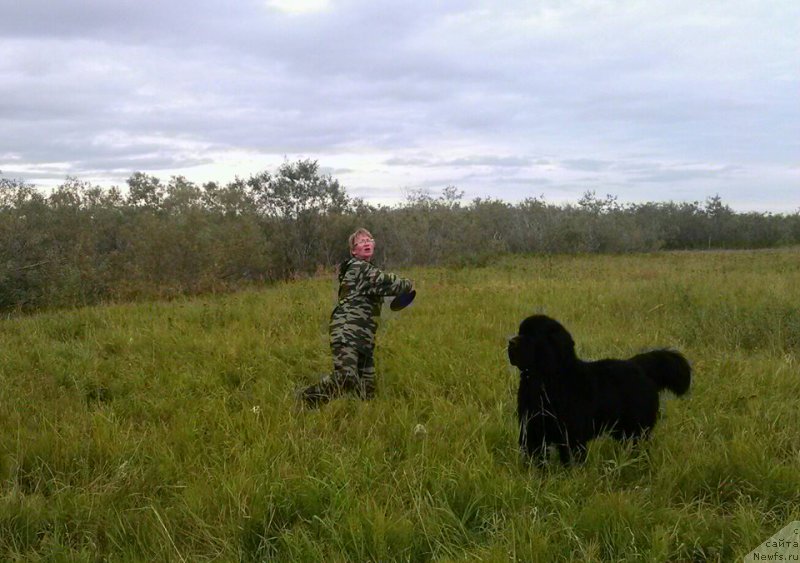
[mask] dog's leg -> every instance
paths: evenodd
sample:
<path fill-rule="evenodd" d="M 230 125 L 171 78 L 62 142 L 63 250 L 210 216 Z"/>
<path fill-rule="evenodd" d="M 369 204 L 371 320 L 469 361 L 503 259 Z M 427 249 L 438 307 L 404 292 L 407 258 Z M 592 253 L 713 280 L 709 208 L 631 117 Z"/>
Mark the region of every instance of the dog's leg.
<path fill-rule="evenodd" d="M 573 444 L 571 451 L 572 456 L 575 463 L 583 464 L 585 460 L 587 455 L 588 449 L 587 445 L 583 443 Z"/>
<path fill-rule="evenodd" d="M 588 448 L 585 442 L 570 441 L 569 439 L 564 439 L 558 446 L 559 457 L 564 466 L 570 466 L 576 464 L 580 464 L 585 461 Z"/>
<path fill-rule="evenodd" d="M 548 455 L 548 446 L 545 439 L 528 418 L 527 423 L 520 422 L 519 445 L 521 450 L 537 467 L 542 468 L 546 464 Z"/>
<path fill-rule="evenodd" d="M 547 464 L 549 450 L 546 444 L 542 443 L 538 446 L 529 447 L 527 444 L 521 451 L 526 455 L 529 462 L 533 464 L 539 469 L 543 469 Z"/>
<path fill-rule="evenodd" d="M 547 448 L 546 444 L 542 444 L 540 448 L 536 448 L 533 459 L 537 467 L 541 469 L 545 468 L 547 464 L 548 458 L 549 449 Z"/>
<path fill-rule="evenodd" d="M 527 435 L 527 422 L 524 417 L 520 417 L 519 424 L 519 432 L 518 443 L 521 450 L 525 453 L 529 455 L 530 454 L 528 446 Z"/>
<path fill-rule="evenodd" d="M 526 417 L 520 423 L 520 427 L 518 443 L 521 449 L 527 456 L 532 457 L 537 454 L 538 448 L 536 442 L 535 436 L 529 434 L 529 429 L 530 421 Z"/>
<path fill-rule="evenodd" d="M 549 451 L 546 442 L 543 440 L 539 440 L 535 441 L 531 441 L 531 447 L 529 449 L 529 455 L 536 466 L 541 469 L 547 464 L 548 453 Z"/>
<path fill-rule="evenodd" d="M 562 464 L 566 467 L 583 464 L 586 458 L 587 449 L 584 447 L 572 448 L 565 445 L 563 446 L 558 446 L 559 457 Z"/>
<path fill-rule="evenodd" d="M 573 460 L 571 451 L 568 445 L 564 444 L 559 444 L 557 447 L 560 460 L 563 465 L 568 467 L 572 465 Z"/>

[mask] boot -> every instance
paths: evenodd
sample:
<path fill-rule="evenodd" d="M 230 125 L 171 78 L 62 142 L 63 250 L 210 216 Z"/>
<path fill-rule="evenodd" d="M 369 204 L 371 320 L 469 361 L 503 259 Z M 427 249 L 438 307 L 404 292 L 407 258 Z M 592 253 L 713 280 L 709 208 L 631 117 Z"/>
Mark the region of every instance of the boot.
<path fill-rule="evenodd" d="M 300 397 L 307 408 L 312 409 L 317 409 L 342 393 L 342 387 L 336 383 L 330 376 L 326 374 L 321 377 L 319 382 L 306 388 L 300 392 Z"/>

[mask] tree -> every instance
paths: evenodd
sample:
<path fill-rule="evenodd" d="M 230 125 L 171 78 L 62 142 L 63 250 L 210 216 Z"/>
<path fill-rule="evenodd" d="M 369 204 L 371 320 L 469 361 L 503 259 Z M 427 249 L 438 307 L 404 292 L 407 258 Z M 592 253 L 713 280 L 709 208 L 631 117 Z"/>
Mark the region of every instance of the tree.
<path fill-rule="evenodd" d="M 258 194 L 258 200 L 261 208 L 267 215 L 284 219 L 297 219 L 303 216 L 331 213 L 340 213 L 348 209 L 349 199 L 343 187 L 329 175 L 320 175 L 318 162 L 307 159 L 293 163 L 285 162 L 281 165 L 276 175 L 272 176 L 265 172 L 251 179 L 251 186 Z"/>
<path fill-rule="evenodd" d="M 303 272 L 312 272 L 320 265 L 328 265 L 338 242 L 331 240 L 331 233 L 338 232 L 338 228 L 330 228 L 343 213 L 352 211 L 352 205 L 343 187 L 329 175 L 320 174 L 318 162 L 306 159 L 291 163 L 285 161 L 274 175 L 264 171 L 245 182 L 254 195 L 259 211 L 269 222 L 266 228 L 270 239 L 279 239 L 280 243 L 275 245 L 274 258 L 279 277 L 291 276 Z"/>
<path fill-rule="evenodd" d="M 127 181 L 129 188 L 128 203 L 133 206 L 152 209 L 154 210 L 159 208 L 163 200 L 165 194 L 165 190 L 159 179 L 141 172 L 135 172 Z"/>
<path fill-rule="evenodd" d="M 713 243 L 719 246 L 723 246 L 723 240 L 727 239 L 727 232 L 734 214 L 731 208 L 723 203 L 720 196 L 717 193 L 715 196 L 707 198 L 705 206 L 705 214 L 709 221 L 708 230 L 708 246 L 710 249 Z"/>

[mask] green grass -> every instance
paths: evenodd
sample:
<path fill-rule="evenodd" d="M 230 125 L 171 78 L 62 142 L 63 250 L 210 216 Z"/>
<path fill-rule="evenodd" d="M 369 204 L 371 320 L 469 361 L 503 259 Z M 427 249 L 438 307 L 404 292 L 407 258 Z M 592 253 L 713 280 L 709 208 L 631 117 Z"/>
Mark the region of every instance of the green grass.
<path fill-rule="evenodd" d="M 332 276 L 228 296 L 159 303 L 89 308 L 0 321 L 0 560 L 229 561 L 503 560 L 540 561 L 734 561 L 800 515 L 800 257 L 794 249 L 760 252 L 676 253 L 624 256 L 502 258 L 484 269 L 412 269 L 419 295 L 411 309 L 385 317 L 377 339 L 378 399 L 368 403 L 342 398 L 315 412 L 297 411 L 293 391 L 330 369 L 326 322 L 336 291 Z M 514 414 L 517 373 L 508 366 L 504 345 L 524 315 L 542 311 L 561 320 L 573 334 L 582 358 L 624 357 L 650 347 L 669 346 L 682 350 L 693 363 L 695 377 L 690 397 L 663 401 L 664 416 L 644 449 L 635 452 L 606 439 L 593 442 L 586 465 L 572 469 L 527 467 L 517 452 Z"/>

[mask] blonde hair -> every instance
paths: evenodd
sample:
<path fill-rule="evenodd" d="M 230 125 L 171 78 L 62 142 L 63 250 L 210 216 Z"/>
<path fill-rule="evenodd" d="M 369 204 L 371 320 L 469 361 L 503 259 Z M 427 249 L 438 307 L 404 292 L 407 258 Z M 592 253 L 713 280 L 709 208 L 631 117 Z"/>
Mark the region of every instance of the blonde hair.
<path fill-rule="evenodd" d="M 363 228 L 359 228 L 349 236 L 348 241 L 351 252 L 355 247 L 355 239 L 360 235 L 365 235 L 372 239 L 373 237 L 371 233 L 367 229 Z"/>

